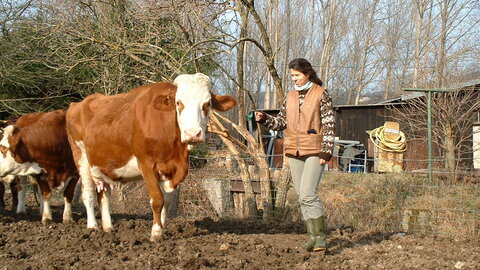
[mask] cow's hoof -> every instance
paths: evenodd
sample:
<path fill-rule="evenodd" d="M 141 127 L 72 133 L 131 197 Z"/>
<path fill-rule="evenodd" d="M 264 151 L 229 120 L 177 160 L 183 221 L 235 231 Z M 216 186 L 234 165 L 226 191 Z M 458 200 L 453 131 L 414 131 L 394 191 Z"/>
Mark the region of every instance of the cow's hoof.
<path fill-rule="evenodd" d="M 159 226 L 158 224 L 154 224 L 152 228 L 150 240 L 152 242 L 156 242 L 162 237 L 163 233 L 164 232 L 163 227 Z"/>
<path fill-rule="evenodd" d="M 113 231 L 113 227 L 105 227 L 107 228 L 103 228 L 103 231 L 107 233 L 111 233 Z"/>
<path fill-rule="evenodd" d="M 52 220 L 47 218 L 43 218 L 45 219 L 42 219 L 42 224 L 45 226 L 50 225 L 52 222 Z"/>
<path fill-rule="evenodd" d="M 87 229 L 89 232 L 94 232 L 99 231 L 99 227 L 97 226 L 90 226 L 92 227 L 88 226 Z"/>
<path fill-rule="evenodd" d="M 160 240 L 161 236 L 162 235 L 151 235 L 150 239 L 148 239 L 152 242 L 158 242 Z"/>
<path fill-rule="evenodd" d="M 69 224 L 74 223 L 74 220 L 71 218 L 65 218 L 67 219 L 63 219 L 63 224 Z"/>

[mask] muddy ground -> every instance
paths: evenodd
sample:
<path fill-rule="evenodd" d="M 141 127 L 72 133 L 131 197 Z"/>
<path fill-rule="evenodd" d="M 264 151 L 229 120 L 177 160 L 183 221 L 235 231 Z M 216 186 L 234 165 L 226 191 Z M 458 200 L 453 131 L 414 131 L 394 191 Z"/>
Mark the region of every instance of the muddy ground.
<path fill-rule="evenodd" d="M 141 191 L 137 197 L 131 193 L 123 203 L 113 200 L 112 213 L 115 229 L 114 233 L 86 230 L 86 217 L 82 204 L 74 207 L 75 224 L 61 224 L 63 207 L 59 204 L 53 207 L 54 222 L 46 227 L 41 224 L 38 209 L 30 194 L 28 198 L 28 215 L 15 215 L 8 211 L 11 206 L 8 200 L 6 210 L 0 210 L 0 269 L 205 269 L 209 268 L 214 269 L 480 269 L 480 247 L 477 239 L 457 239 L 450 236 L 417 236 L 394 233 L 388 234 L 370 231 L 355 231 L 350 228 L 329 228 L 329 251 L 325 253 L 307 253 L 299 247 L 305 239 L 303 224 L 296 222 L 270 222 L 266 223 L 254 220 L 224 220 L 175 218 L 169 221 L 166 234 L 159 243 L 148 242 L 152 219 L 145 193 Z"/>

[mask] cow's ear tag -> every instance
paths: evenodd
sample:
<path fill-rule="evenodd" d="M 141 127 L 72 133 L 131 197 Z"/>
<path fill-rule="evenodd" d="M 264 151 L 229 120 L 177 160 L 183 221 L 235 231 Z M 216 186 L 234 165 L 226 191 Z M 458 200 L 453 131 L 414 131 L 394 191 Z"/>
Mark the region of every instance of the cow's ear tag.
<path fill-rule="evenodd" d="M 163 111 L 168 110 L 172 110 L 175 108 L 174 105 L 174 99 L 172 96 L 168 95 L 159 95 L 154 101 L 154 107 L 155 109 Z"/>

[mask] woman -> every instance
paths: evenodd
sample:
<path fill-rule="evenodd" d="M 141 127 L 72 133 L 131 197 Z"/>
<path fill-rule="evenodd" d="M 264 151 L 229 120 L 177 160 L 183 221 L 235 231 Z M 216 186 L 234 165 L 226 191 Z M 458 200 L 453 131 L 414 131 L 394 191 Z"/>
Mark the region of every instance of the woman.
<path fill-rule="evenodd" d="M 289 163 L 295 189 L 299 196 L 300 205 L 303 218 L 305 221 L 308 234 L 307 242 L 302 247 L 309 251 L 320 251 L 326 249 L 325 221 L 323 204 L 317 195 L 317 190 L 326 162 L 331 159 L 334 142 L 335 119 L 330 96 L 322 86 L 322 82 L 318 77 L 312 66 L 305 58 L 293 59 L 289 64 L 291 78 L 294 83 L 294 89 L 287 94 L 280 112 L 275 118 L 262 112 L 255 112 L 255 119 L 268 128 L 274 130 L 285 130 L 284 137 L 284 150 Z"/>

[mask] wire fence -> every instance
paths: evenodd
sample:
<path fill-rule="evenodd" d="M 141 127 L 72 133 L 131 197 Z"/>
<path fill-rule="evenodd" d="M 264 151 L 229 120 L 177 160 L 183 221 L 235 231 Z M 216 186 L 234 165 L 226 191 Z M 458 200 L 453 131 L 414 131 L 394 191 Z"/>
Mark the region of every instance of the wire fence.
<path fill-rule="evenodd" d="M 324 173 L 318 192 L 324 204 L 329 227 L 333 229 L 350 228 L 357 230 L 372 230 L 386 232 L 402 232 L 428 234 L 444 234 L 480 237 L 480 171 L 475 169 L 450 172 L 436 168 L 431 182 L 426 171 L 419 171 L 350 173 L 339 170 L 329 170 Z M 190 173 L 185 182 L 181 185 L 176 215 L 198 218 L 245 218 L 249 216 L 246 193 L 242 185 L 244 181 L 251 181 L 258 210 L 257 218 L 275 218 L 295 221 L 302 220 L 298 198 L 289 180 L 284 203 L 277 197 L 282 192 L 279 188 L 282 180 L 280 168 L 271 169 L 269 183 L 272 188 L 265 193 L 270 195 L 273 207 L 271 215 L 264 215 L 262 192 L 262 182 L 259 178 L 253 163 L 249 157 L 243 158 L 252 167 L 249 179 L 241 179 L 239 167 L 229 154 L 221 155 L 217 154 L 213 157 L 192 157 Z M 379 160 L 369 159 L 374 163 Z"/>

